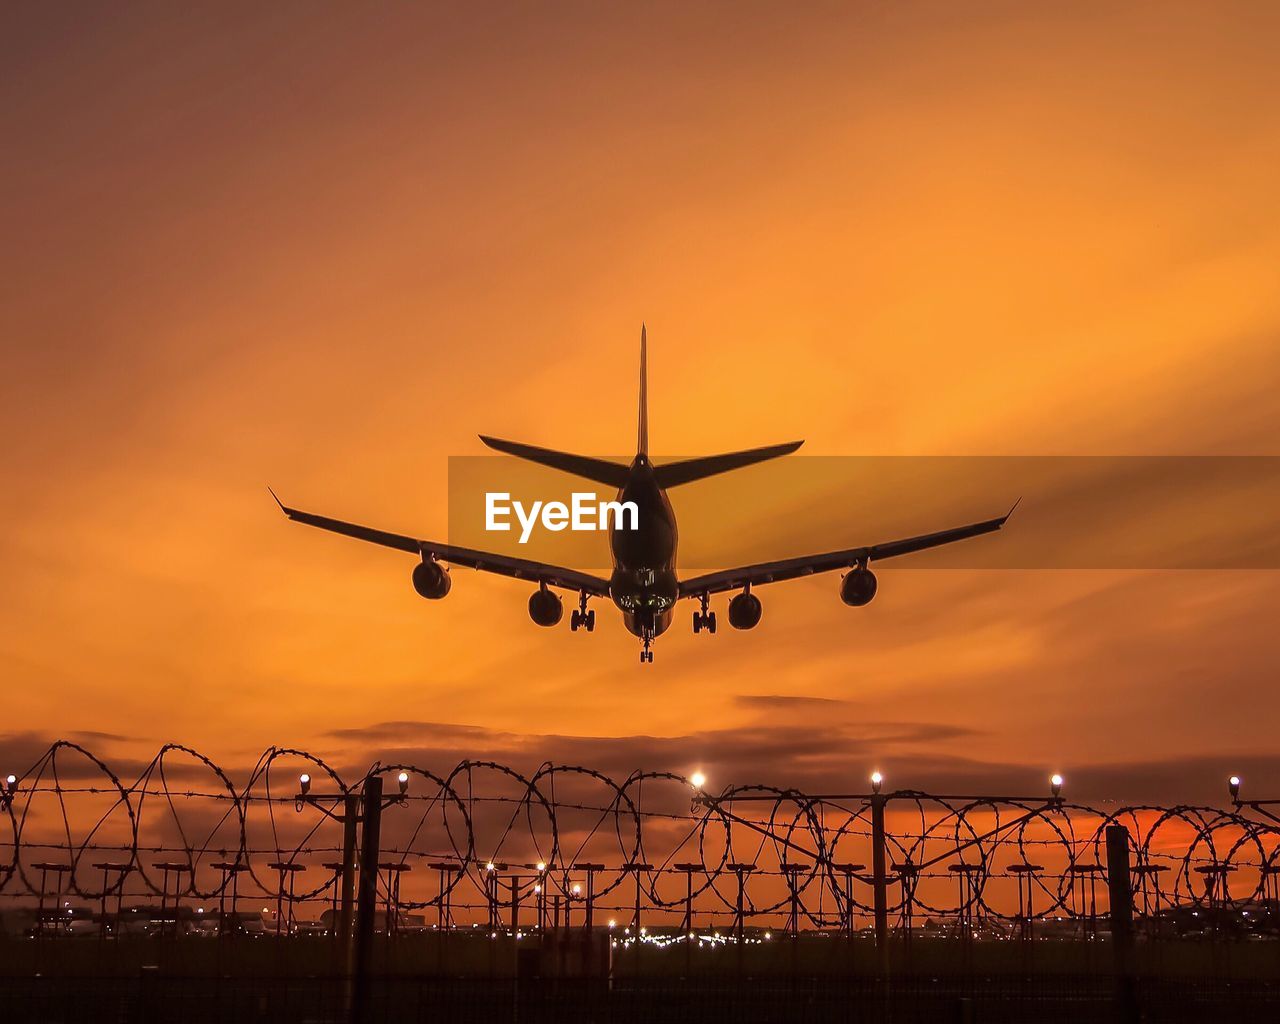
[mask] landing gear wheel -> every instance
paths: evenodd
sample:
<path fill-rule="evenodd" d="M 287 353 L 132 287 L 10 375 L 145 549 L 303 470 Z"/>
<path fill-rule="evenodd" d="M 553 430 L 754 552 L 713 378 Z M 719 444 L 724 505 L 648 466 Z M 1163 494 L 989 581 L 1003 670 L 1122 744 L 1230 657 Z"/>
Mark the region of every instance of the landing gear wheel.
<path fill-rule="evenodd" d="M 653 651 L 649 650 L 642 650 L 640 653 L 640 659 L 641 663 L 652 663 L 654 659 Z"/>
<path fill-rule="evenodd" d="M 706 628 L 710 634 L 714 635 L 716 632 L 717 625 L 715 612 L 708 612 L 705 619 Z"/>
<path fill-rule="evenodd" d="M 700 633 L 702 628 L 702 613 L 696 610 L 693 614 L 693 633 L 696 634 Z"/>
<path fill-rule="evenodd" d="M 577 631 L 580 627 L 589 632 L 594 632 L 595 618 L 594 610 L 588 611 L 587 606 L 588 596 L 586 592 L 581 592 L 578 609 L 572 612 L 570 621 L 571 631 Z"/>

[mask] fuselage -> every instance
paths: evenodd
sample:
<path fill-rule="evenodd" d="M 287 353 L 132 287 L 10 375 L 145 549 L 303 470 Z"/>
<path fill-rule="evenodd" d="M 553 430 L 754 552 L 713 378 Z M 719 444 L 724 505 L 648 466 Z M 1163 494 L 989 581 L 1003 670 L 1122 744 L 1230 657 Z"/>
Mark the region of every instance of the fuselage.
<path fill-rule="evenodd" d="M 665 492 L 655 481 L 653 467 L 645 455 L 639 454 L 630 466 L 630 478 L 618 492 L 618 500 L 635 502 L 637 510 L 637 529 L 617 529 L 616 519 L 610 529 L 610 542 L 613 566 L 610 582 L 610 597 L 622 613 L 627 630 L 643 639 L 657 637 L 669 627 L 678 594 L 676 563 L 678 534 L 674 512 Z"/>

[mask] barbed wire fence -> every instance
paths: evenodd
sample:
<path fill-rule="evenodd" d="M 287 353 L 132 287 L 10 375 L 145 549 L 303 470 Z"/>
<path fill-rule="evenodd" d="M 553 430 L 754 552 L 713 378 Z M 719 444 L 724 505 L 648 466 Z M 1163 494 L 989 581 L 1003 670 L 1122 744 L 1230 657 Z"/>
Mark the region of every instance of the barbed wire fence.
<path fill-rule="evenodd" d="M 118 932 L 129 913 L 170 920 L 174 936 L 201 915 L 221 927 L 242 914 L 260 915 L 277 934 L 349 926 L 358 799 L 373 778 L 386 785 L 374 880 L 381 931 L 487 929 L 491 934 L 582 927 L 651 938 L 694 935 L 701 941 L 829 931 L 929 931 L 961 938 L 1049 936 L 1090 938 L 1109 911 L 1108 831 L 1123 826 L 1130 897 L 1139 926 L 1155 932 L 1232 928 L 1275 937 L 1280 903 L 1280 824 L 1265 801 L 1232 801 L 1229 807 L 1143 805 L 1104 809 L 1071 802 L 1060 795 L 951 796 L 904 790 L 830 795 L 752 784 L 715 791 L 677 773 L 636 771 L 621 779 L 585 766 L 545 763 L 530 775 L 494 761 L 463 761 L 444 774 L 409 764 L 378 764 L 350 780 L 306 750 L 270 747 L 240 786 L 212 759 L 186 746 L 166 744 L 130 783 L 82 744 L 54 742 L 29 770 L 5 781 L 0 806 L 0 911 L 34 907 L 37 931 L 82 912 L 104 933 Z"/>

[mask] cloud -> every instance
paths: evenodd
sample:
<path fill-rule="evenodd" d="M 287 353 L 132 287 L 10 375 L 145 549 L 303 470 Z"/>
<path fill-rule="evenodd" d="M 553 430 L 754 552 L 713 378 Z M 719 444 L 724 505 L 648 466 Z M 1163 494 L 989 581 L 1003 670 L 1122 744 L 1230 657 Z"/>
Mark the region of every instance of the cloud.
<path fill-rule="evenodd" d="M 1048 776 L 1041 763 L 1001 761 L 937 752 L 936 745 L 944 739 L 972 739 L 979 734 L 953 725 L 907 722 L 758 723 L 669 737 L 526 734 L 446 723 L 397 721 L 339 730 L 332 735 L 376 752 L 384 763 L 417 764 L 443 776 L 463 761 L 493 760 L 508 764 L 529 777 L 546 763 L 586 766 L 621 781 L 639 769 L 687 773 L 699 768 L 709 776 L 711 787 L 758 785 L 816 793 L 863 792 L 870 767 L 885 769 L 895 787 L 941 793 L 980 795 L 1044 795 Z M 1105 762 L 1071 773 L 1070 790 L 1073 799 L 1180 802 L 1209 800 L 1213 794 L 1212 779 L 1225 778 L 1227 758 Z M 1235 769 L 1263 778 L 1280 773 L 1280 758 L 1250 757 L 1237 760 Z M 828 702 L 800 700 L 801 705 L 823 708 Z M 1188 777 L 1206 781 L 1185 786 Z"/>
<path fill-rule="evenodd" d="M 825 697 L 767 694 L 765 695 L 735 695 L 733 699 L 735 703 L 750 708 L 779 709 L 845 706 L 850 702 L 841 699 Z"/>
<path fill-rule="evenodd" d="M 492 728 L 466 723 L 403 719 L 333 729 L 324 734 L 313 752 L 348 781 L 360 778 L 372 762 L 415 765 L 447 778 L 460 764 L 490 761 L 509 766 L 527 778 L 547 765 L 582 766 L 621 782 L 638 770 L 686 775 L 701 768 L 715 789 L 752 784 L 815 793 L 860 792 L 872 767 L 883 770 L 896 788 L 977 795 L 1040 794 L 1049 770 L 1059 768 L 1067 773 L 1069 797 L 1086 802 L 1183 804 L 1221 802 L 1227 774 L 1240 773 L 1255 786 L 1280 775 L 1280 756 L 1201 750 L 1179 757 L 1101 757 L 1072 764 L 1002 757 L 980 730 L 955 723 L 871 718 L 864 703 L 845 699 L 783 694 L 738 694 L 731 703 L 751 714 L 746 721 L 663 736 L 646 733 L 580 735 Z M 166 751 L 162 766 L 149 757 L 115 755 L 109 748 L 121 738 L 111 734 L 75 733 L 89 754 L 98 758 L 128 788 L 145 781 L 145 789 L 155 794 L 162 785 L 221 789 L 224 783 L 207 764 L 180 748 Z M 55 746 L 49 735 L 26 731 L 0 734 L 0 768 L 24 776 L 34 765 L 50 777 L 52 759 L 62 780 L 102 781 L 103 769 L 73 745 Z M 246 787 L 259 761 L 240 758 L 219 765 L 237 791 Z M 1076 627 L 1071 617 L 1088 614 L 1086 602 L 1060 608 L 1057 626 L 1068 637 Z M 275 763 L 275 786 L 297 768 L 290 756 Z M 1081 658 L 1098 656 L 1085 643 Z M 1009 681 L 996 678 L 991 684 L 997 691 Z M 1130 600 L 1122 587 L 1115 600 Z M 1133 749 L 1123 742 L 1115 750 Z"/>
<path fill-rule="evenodd" d="M 120 734 L 90 730 L 77 730 L 68 733 L 68 738 L 78 742 L 89 743 L 119 743 L 136 742 L 137 738 Z"/>

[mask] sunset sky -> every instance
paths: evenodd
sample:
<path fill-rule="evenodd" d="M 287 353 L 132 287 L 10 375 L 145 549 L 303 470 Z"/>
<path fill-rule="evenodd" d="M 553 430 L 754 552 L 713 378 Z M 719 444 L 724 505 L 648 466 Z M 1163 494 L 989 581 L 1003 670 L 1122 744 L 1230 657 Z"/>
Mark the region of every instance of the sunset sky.
<path fill-rule="evenodd" d="M 5 384 L 0 410 L 0 769 L 22 771 L 52 738 L 78 737 L 126 774 L 171 740 L 246 769 L 270 743 L 310 748 L 344 765 L 397 757 L 445 771 L 461 756 L 496 757 L 530 770 L 549 758 L 615 770 L 703 768 L 715 782 L 844 787 L 876 766 L 904 787 L 1040 787 L 1059 768 L 1084 797 L 1216 800 L 1231 769 L 1271 796 L 1279 792 L 1280 572 L 932 570 L 885 562 L 875 603 L 845 608 L 833 574 L 760 590 L 765 618 L 756 631 L 693 637 L 686 605 L 643 669 L 615 610 L 601 604 L 593 636 L 535 628 L 526 613 L 529 585 L 458 569 L 447 601 L 427 604 L 409 586 L 412 558 L 287 524 L 265 487 L 300 507 L 427 538 L 447 537 L 449 457 L 484 455 L 477 432 L 588 453 L 627 455 L 632 445 L 639 324 L 648 323 L 652 450 L 688 456 L 804 437 L 807 455 L 1280 455 L 1280 7 L 1264 2 L 1181 4 L 488 5 L 472 13 L 432 5 L 10 5 L 0 17 L 0 328 Z M 775 494 L 761 506 L 725 504 L 719 528 L 778 558 L 829 547 L 810 510 Z M 1013 493 L 977 505 L 967 492 L 940 527 L 1004 512 Z"/>

